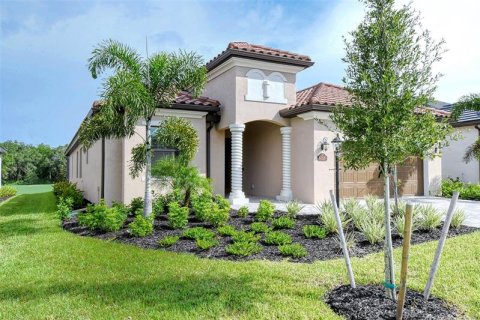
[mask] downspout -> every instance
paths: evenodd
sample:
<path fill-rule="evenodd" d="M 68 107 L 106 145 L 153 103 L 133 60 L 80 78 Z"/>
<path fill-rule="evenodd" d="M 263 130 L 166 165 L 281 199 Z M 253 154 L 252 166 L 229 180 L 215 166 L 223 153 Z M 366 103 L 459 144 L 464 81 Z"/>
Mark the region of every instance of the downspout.
<path fill-rule="evenodd" d="M 207 126 L 206 131 L 206 174 L 207 178 L 211 178 L 211 130 L 214 126 L 214 125 L 220 121 L 220 114 L 217 112 L 213 113 L 208 113 L 206 117 Z"/>
<path fill-rule="evenodd" d="M 104 199 L 105 195 L 105 138 L 102 138 L 101 145 L 101 169 L 101 191 L 100 198 L 103 199 Z"/>

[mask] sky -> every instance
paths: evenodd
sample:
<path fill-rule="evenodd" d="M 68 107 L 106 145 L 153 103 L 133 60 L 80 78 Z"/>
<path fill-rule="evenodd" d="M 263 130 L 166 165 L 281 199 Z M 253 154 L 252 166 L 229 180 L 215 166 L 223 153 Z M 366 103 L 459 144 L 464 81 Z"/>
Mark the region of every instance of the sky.
<path fill-rule="evenodd" d="M 363 17 L 364 9 L 358 0 L 276 1 L 211 1 L 207 0 L 125 1 L 16 1 L 0 0 L 0 141 L 15 140 L 33 144 L 46 143 L 54 146 L 68 144 L 100 91 L 101 79 L 93 80 L 87 69 L 87 62 L 93 48 L 104 39 L 114 39 L 130 45 L 141 53 L 145 52 L 145 38 L 148 37 L 149 52 L 184 50 L 199 52 L 207 61 L 224 50 L 230 41 L 246 41 L 309 55 L 316 64 L 297 75 L 297 90 L 321 82 L 342 84 L 345 66 L 341 60 L 344 55 L 344 44 L 342 38 L 355 28 Z M 480 29 L 480 0 L 414 0 L 412 5 L 422 13 L 424 27 L 430 30 L 435 39 L 445 39 L 448 51 L 434 69 L 444 74 L 438 85 L 435 98 L 442 101 L 456 102 L 463 94 L 480 91 L 480 44 L 478 40 Z"/>

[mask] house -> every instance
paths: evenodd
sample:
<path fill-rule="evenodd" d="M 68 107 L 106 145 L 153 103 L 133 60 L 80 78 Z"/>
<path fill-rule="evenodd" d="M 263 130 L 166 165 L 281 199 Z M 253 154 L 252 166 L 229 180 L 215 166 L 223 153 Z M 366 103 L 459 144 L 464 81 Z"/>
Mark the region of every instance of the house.
<path fill-rule="evenodd" d="M 158 109 L 152 125 L 157 125 L 166 117 L 174 116 L 188 119 L 196 129 L 200 139 L 199 150 L 193 162 L 201 172 L 212 179 L 215 192 L 227 196 L 234 205 L 248 203 L 250 197 L 276 198 L 284 201 L 295 199 L 307 203 L 313 203 L 327 199 L 329 190 L 334 189 L 335 163 L 334 151 L 331 142 L 337 133 L 328 115 L 336 105 L 349 103 L 348 93 L 342 87 L 325 83 L 320 83 L 300 91 L 296 91 L 296 79 L 299 72 L 313 65 L 309 56 L 242 42 L 231 42 L 226 49 L 206 64 L 209 78 L 202 97 L 194 98 L 184 91 L 177 97 L 169 109 Z M 128 173 L 132 147 L 140 143 L 145 131 L 144 123 L 139 122 L 137 126 L 138 135 L 125 139 L 97 141 L 89 150 L 83 150 L 78 141 L 78 134 L 73 138 L 67 149 L 69 180 L 76 183 L 88 200 L 95 202 L 102 198 L 109 202 L 115 201 L 128 202 L 134 197 L 144 196 L 144 177 L 132 179 Z M 438 194 L 441 177 L 441 162 L 439 158 L 422 160 L 414 157 L 398 168 L 401 195 Z M 383 182 L 378 173 L 378 166 L 373 165 L 362 171 L 340 170 L 340 188 L 342 197 L 361 197 L 367 194 L 383 195 Z M 155 158 L 170 150 L 155 148 Z M 445 112 L 433 109 L 438 116 L 445 116 Z M 94 104 L 90 114 L 99 106 Z"/>
<path fill-rule="evenodd" d="M 480 112 L 471 110 L 465 110 L 456 121 L 451 123 L 455 130 L 461 137 L 458 141 L 452 140 L 449 142 L 449 146 L 443 148 L 442 153 L 442 179 L 452 178 L 455 179 L 457 178 L 464 182 L 480 184 L 480 164 L 478 160 L 474 159 L 467 163 L 463 160 L 466 149 L 476 141 L 480 136 Z M 437 102 L 433 107 L 439 110 L 451 112 L 454 105 L 442 102 Z"/>

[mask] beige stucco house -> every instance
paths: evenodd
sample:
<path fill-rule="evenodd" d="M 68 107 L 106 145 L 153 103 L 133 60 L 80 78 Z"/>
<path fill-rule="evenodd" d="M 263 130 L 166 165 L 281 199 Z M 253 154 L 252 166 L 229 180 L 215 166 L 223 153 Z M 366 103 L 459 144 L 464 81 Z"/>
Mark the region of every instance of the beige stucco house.
<path fill-rule="evenodd" d="M 456 121 L 451 123 L 455 130 L 460 136 L 458 140 L 453 140 L 449 141 L 449 145 L 442 149 L 442 176 L 444 179 L 451 178 L 455 179 L 457 178 L 464 182 L 480 184 L 480 163 L 478 160 L 474 159 L 467 163 L 463 159 L 468 146 L 471 146 L 480 136 L 480 112 L 471 110 L 465 110 Z M 438 102 L 434 107 L 440 110 L 450 112 L 451 112 L 454 105 L 440 102 Z"/>
<path fill-rule="evenodd" d="M 314 64 L 308 56 L 241 42 L 232 42 L 224 51 L 207 63 L 208 81 L 202 97 L 194 98 L 185 92 L 180 94 L 169 109 L 158 109 L 153 125 L 157 125 L 166 117 L 176 116 L 188 119 L 197 130 L 200 141 L 199 150 L 193 162 L 201 172 L 212 179 L 215 192 L 227 196 L 234 205 L 248 203 L 250 197 L 275 198 L 286 201 L 294 198 L 307 204 L 327 199 L 329 189 L 334 189 L 335 161 L 331 140 L 337 135 L 329 116 L 335 105 L 349 103 L 348 93 L 340 86 L 323 83 L 298 91 L 296 85 L 297 74 Z M 103 197 L 108 202 L 116 201 L 129 202 L 133 197 L 144 196 L 144 177 L 132 179 L 128 173 L 132 147 L 141 142 L 140 136 L 145 132 L 144 123 L 138 122 L 138 135 L 127 139 L 97 141 L 89 150 L 82 150 L 76 134 L 67 148 L 69 180 L 76 183 L 89 201 L 96 202 Z M 442 171 L 440 158 L 422 160 L 413 158 L 399 168 L 400 190 L 403 195 L 438 194 Z M 360 197 L 370 193 L 382 195 L 382 181 L 378 177 L 378 167 L 374 165 L 360 171 L 341 170 L 340 187 L 342 197 Z M 156 149 L 156 157 L 168 151 Z M 438 111 L 439 116 L 446 114 Z"/>

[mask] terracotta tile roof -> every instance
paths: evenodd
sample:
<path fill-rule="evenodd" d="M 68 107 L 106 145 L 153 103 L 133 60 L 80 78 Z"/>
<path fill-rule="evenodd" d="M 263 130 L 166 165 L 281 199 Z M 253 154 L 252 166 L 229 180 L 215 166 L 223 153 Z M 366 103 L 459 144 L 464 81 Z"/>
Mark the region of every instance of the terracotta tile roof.
<path fill-rule="evenodd" d="M 309 56 L 264 46 L 260 45 L 252 44 L 245 42 L 230 42 L 225 50 L 209 61 L 206 65 L 207 69 L 211 70 L 226 60 L 231 56 L 241 56 L 265 60 L 270 60 L 308 67 L 314 64 Z"/>
<path fill-rule="evenodd" d="M 288 108 L 281 110 L 280 115 L 287 117 L 291 117 L 297 114 L 313 110 L 328 111 L 333 107 L 341 105 L 348 106 L 352 104 L 351 100 L 351 96 L 344 87 L 326 83 L 319 83 L 305 89 L 301 90 L 296 93 L 296 104 L 291 106 Z M 416 109 L 416 113 L 431 112 L 438 117 L 450 117 L 450 112 L 429 107 L 419 108 Z"/>
<path fill-rule="evenodd" d="M 184 91 L 180 93 L 174 101 L 175 104 L 181 104 L 196 105 L 207 106 L 216 107 L 220 106 L 220 102 L 219 101 L 202 96 L 197 96 L 199 97 L 195 98 L 189 93 Z"/>

